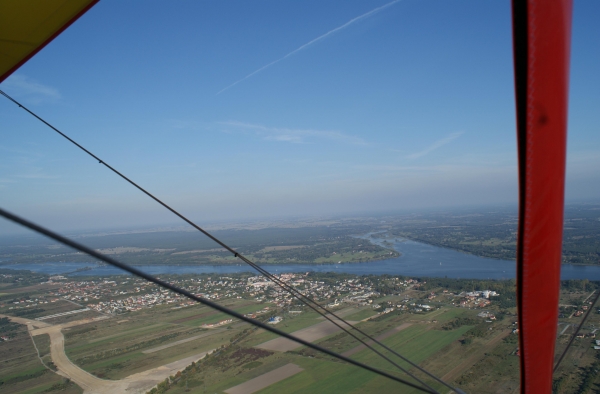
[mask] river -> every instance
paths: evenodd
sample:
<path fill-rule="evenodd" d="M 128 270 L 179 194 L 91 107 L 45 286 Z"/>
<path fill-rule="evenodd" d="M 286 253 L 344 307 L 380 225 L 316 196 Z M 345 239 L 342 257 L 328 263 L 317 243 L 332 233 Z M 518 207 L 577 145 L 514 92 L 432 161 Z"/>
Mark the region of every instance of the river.
<path fill-rule="evenodd" d="M 361 275 L 368 274 L 380 275 L 385 274 L 415 277 L 439 277 L 477 279 L 507 279 L 515 277 L 515 261 L 509 261 L 484 258 L 409 240 L 397 239 L 391 241 L 394 249 L 401 253 L 401 257 L 364 263 L 316 264 L 271 264 L 262 266 L 272 273 L 301 272 L 335 272 Z M 108 266 L 89 262 L 85 263 L 57 263 L 1 264 L 0 268 L 21 269 L 50 274 L 66 274 L 70 276 L 107 276 L 125 274 L 122 270 Z M 152 275 L 167 274 L 181 274 L 210 273 L 223 274 L 245 272 L 252 272 L 251 268 L 245 265 L 185 266 L 158 265 L 136 267 Z M 561 272 L 562 279 L 579 279 L 600 280 L 600 266 L 585 266 L 563 265 Z M 377 244 L 382 244 L 383 239 L 374 239 L 367 235 L 363 237 Z M 80 270 L 86 266 L 90 269 Z"/>

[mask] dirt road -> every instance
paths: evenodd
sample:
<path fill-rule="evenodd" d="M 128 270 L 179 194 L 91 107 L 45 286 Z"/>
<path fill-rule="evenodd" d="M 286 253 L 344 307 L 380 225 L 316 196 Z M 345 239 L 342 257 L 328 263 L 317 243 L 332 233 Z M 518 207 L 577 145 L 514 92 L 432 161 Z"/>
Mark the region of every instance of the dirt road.
<path fill-rule="evenodd" d="M 129 376 L 121 380 L 113 381 L 101 379 L 83 370 L 71 362 L 65 353 L 64 348 L 64 337 L 62 333 L 61 328 L 57 326 L 46 330 L 50 337 L 51 343 L 51 354 L 52 360 L 58 369 L 61 375 L 69 378 L 84 389 L 84 393 L 97 394 L 122 393 L 144 393 L 163 380 L 183 369 L 194 361 L 197 361 L 205 356 L 207 352 L 202 353 L 189 357 L 149 370 Z"/>
<path fill-rule="evenodd" d="M 101 379 L 91 374 L 72 363 L 65 353 L 64 344 L 63 328 L 76 326 L 107 318 L 103 316 L 92 319 L 87 319 L 70 322 L 60 325 L 51 325 L 47 323 L 28 319 L 7 316 L 14 322 L 27 325 L 32 336 L 45 334 L 49 334 L 51 358 L 58 370 L 59 375 L 69 378 L 83 389 L 85 394 L 101 394 L 124 393 L 135 394 L 144 393 L 168 377 L 182 370 L 194 361 L 201 359 L 209 352 L 204 352 L 155 368 L 129 376 L 123 379 L 114 381 Z"/>
<path fill-rule="evenodd" d="M 84 389 L 84 392 L 95 392 L 93 389 L 104 386 L 105 385 L 104 380 L 98 378 L 83 370 L 71 362 L 66 355 L 64 349 L 64 338 L 60 326 L 55 326 L 43 330 L 49 335 L 51 343 L 50 347 L 52 362 L 56 365 L 59 374 L 68 378 L 75 382 Z"/>
<path fill-rule="evenodd" d="M 37 328 L 49 327 L 50 325 L 49 323 L 28 319 L 27 318 L 15 317 L 0 314 L 0 318 L 6 317 L 10 319 L 10 321 L 21 324 L 26 325 L 30 331 Z"/>

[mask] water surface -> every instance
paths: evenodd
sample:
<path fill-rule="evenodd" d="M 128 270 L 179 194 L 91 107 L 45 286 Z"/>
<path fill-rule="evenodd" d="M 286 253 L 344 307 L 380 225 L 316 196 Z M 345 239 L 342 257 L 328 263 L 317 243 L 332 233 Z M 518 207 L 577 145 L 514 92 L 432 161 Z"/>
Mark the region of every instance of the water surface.
<path fill-rule="evenodd" d="M 394 249 L 401 253 L 401 257 L 365 263 L 318 264 L 267 264 L 262 266 L 272 273 L 303 272 L 337 272 L 361 275 L 368 274 L 380 275 L 385 274 L 418 277 L 438 277 L 480 279 L 507 279 L 516 277 L 515 261 L 509 261 L 484 258 L 409 240 L 391 240 Z M 71 276 L 106 276 L 128 274 L 119 269 L 95 263 L 84 262 L 80 263 L 57 263 L 1 264 L 0 268 L 22 269 L 49 274 L 65 274 Z M 192 266 L 151 265 L 136 267 L 152 275 L 169 274 L 192 274 L 209 273 L 224 274 L 246 272 L 255 272 L 247 265 L 214 265 Z M 579 279 L 600 280 L 600 266 L 584 266 L 562 265 L 561 279 Z M 382 244 L 383 240 L 370 238 L 369 235 L 360 238 L 369 238 L 371 242 Z M 89 270 L 80 270 L 87 266 Z"/>

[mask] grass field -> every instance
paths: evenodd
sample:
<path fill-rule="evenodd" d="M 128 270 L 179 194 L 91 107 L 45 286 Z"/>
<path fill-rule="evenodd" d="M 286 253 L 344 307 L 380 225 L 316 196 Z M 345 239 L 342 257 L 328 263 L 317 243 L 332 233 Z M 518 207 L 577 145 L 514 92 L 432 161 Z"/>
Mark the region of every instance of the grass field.
<path fill-rule="evenodd" d="M 189 326 L 199 326 L 203 324 L 213 324 L 223 320 L 230 319 L 228 315 L 211 310 L 208 308 L 203 308 L 207 310 L 207 312 L 205 312 L 205 316 L 200 317 L 196 319 L 186 321 L 182 324 Z M 262 309 L 266 306 L 271 306 L 267 304 L 252 304 L 239 307 L 233 307 L 236 311 L 243 314 L 247 314 L 254 313 Z"/>
<path fill-rule="evenodd" d="M 215 330 L 206 330 L 200 326 L 205 323 L 216 323 L 229 317 L 202 306 L 174 309 L 168 306 L 163 306 L 88 324 L 63 330 L 67 355 L 76 364 L 87 371 L 105 379 L 120 379 L 129 375 L 166 364 L 182 358 L 217 348 L 228 343 L 230 338 L 244 328 L 245 324 L 235 323 L 223 326 Z M 237 300 L 232 302 L 228 300 L 230 307 L 242 313 L 252 313 L 269 305 Z M 160 351 L 146 354 L 142 351 L 171 344 Z M 198 334 L 210 334 L 206 336 L 182 343 L 176 343 L 188 338 L 200 336 Z"/>
<path fill-rule="evenodd" d="M 313 393 L 317 392 L 338 393 L 346 393 L 393 392 L 399 389 L 398 383 L 377 376 L 370 372 L 333 361 L 301 358 L 303 359 L 293 361 L 306 370 L 299 374 L 271 386 L 261 391 L 261 393 L 278 393 L 282 392 L 297 393 Z M 466 326 L 452 331 L 443 331 L 425 330 L 419 326 L 412 326 L 383 341 L 386 345 L 396 350 L 413 361 L 418 363 L 433 355 L 437 352 L 462 336 L 470 327 Z M 357 360 L 375 367 L 388 369 L 394 368 L 368 350 L 364 350 L 355 355 Z M 404 387 L 402 393 L 413 392 Z M 403 363 L 403 367 L 410 368 L 409 364 Z"/>
<path fill-rule="evenodd" d="M 588 392 L 600 392 L 600 375 L 597 371 L 600 360 L 600 351 L 593 348 L 594 343 L 597 338 L 577 338 L 562 362 L 560 367 L 554 377 L 554 382 L 556 386 L 556 392 L 561 394 L 583 391 L 582 385 L 588 384 Z M 579 325 L 583 316 L 577 317 L 572 316 L 558 319 L 564 324 L 559 327 L 559 335 L 565 325 L 570 325 L 563 334 L 558 336 L 556 344 L 556 353 L 561 354 L 564 350 L 568 341 L 574 333 L 574 325 Z M 581 303 L 590 296 L 591 291 L 573 291 L 566 294 L 563 290 L 560 301 L 561 304 L 570 304 Z M 594 309 L 581 332 L 589 335 L 594 328 L 600 327 L 600 313 L 596 313 L 600 306 L 595 304 Z M 563 311 L 566 317 L 571 315 L 575 308 L 567 308 Z"/>
<path fill-rule="evenodd" d="M 251 364 L 256 368 L 249 370 L 234 365 L 219 372 L 207 369 L 202 379 L 206 392 L 221 392 L 288 363 L 295 363 L 305 370 L 296 375 L 263 389 L 260 393 L 277 393 L 284 392 L 301 393 L 330 392 L 334 393 L 393 392 L 398 390 L 398 384 L 352 366 L 332 360 L 307 349 L 298 352 L 284 353 L 276 352 Z M 442 350 L 457 342 L 472 326 L 464 326 L 452 331 L 439 330 L 440 325 L 445 321 L 471 311 L 461 310 L 449 310 L 443 309 L 423 315 L 406 314 L 392 317 L 382 322 L 372 322 L 360 323 L 360 328 L 374 335 L 385 332 L 410 320 L 412 325 L 384 340 L 385 344 L 419 363 L 433 357 Z M 337 351 L 343 351 L 356 346 L 358 342 L 344 333 L 336 333 L 320 340 L 319 344 Z M 289 320 L 288 330 L 292 331 L 322 322 L 315 314 L 305 313 Z M 364 363 L 389 370 L 394 368 L 365 349 L 352 356 Z M 270 337 L 260 332 L 251 336 L 242 343 L 244 347 L 256 344 Z M 443 322 L 430 323 L 432 316 L 444 316 Z M 184 392 L 182 386 L 173 388 L 174 393 Z"/>
<path fill-rule="evenodd" d="M 31 338 L 27 332 L 27 328 L 23 325 L 19 325 L 16 335 L 12 340 L 0 343 L 0 392 L 5 393 L 28 393 L 59 392 L 69 394 L 81 393 L 82 391 L 78 386 L 71 384 L 60 386 L 64 378 L 50 371 L 43 366 L 39 359 Z M 39 343 L 42 347 L 43 352 L 49 352 L 42 339 Z M 54 387 L 57 390 L 50 390 Z"/>
<path fill-rule="evenodd" d="M 110 318 L 63 329 L 67 355 L 77 365 L 103 379 L 118 379 L 213 349 L 219 350 L 200 363 L 196 373 L 174 384 L 169 393 L 184 393 L 187 386 L 193 392 L 218 393 L 290 363 L 300 366 L 304 371 L 264 389 L 262 393 L 290 392 L 297 393 L 322 392 L 347 393 L 413 392 L 389 380 L 303 348 L 288 352 L 270 351 L 253 347 L 277 336 L 262 330 L 247 330 L 247 323 L 235 322 L 208 330 L 201 326 L 206 323 L 216 323 L 229 317 L 200 305 L 182 307 L 178 304 L 168 304 L 117 315 Z M 434 308 L 431 312 L 398 311 L 378 316 L 380 310 L 367 306 L 360 307 L 342 306 L 335 313 L 343 313 L 345 319 L 358 322 L 358 327 L 372 336 L 382 336 L 384 343 L 440 376 L 446 375 L 468 393 L 488 393 L 487 387 L 501 388 L 505 392 L 511 392 L 518 378 L 517 367 L 518 358 L 512 354 L 516 346 L 501 335 L 510 332 L 512 318 L 509 313 L 503 321 L 488 324 L 476 316 L 479 310 L 454 307 L 441 293 L 439 299 L 426 300 L 433 288 L 426 291 L 408 289 L 402 293 L 373 299 L 374 304 L 394 306 L 406 299 L 413 303 L 428 303 Z M 1 367 L 0 379 L 14 379 L 0 391 L 8 387 L 14 392 L 39 392 L 55 386 L 55 391 L 60 389 L 61 379 L 42 365 L 27 334 L 30 353 L 23 349 L 10 351 L 29 361 L 7 360 L 2 362 L 22 363 L 15 369 Z M 288 332 L 293 332 L 324 322 L 323 318 L 306 308 L 292 307 L 302 313 L 291 314 L 270 304 L 231 297 L 218 302 L 242 313 L 252 313 L 269 306 L 269 313 L 257 316 L 264 319 L 273 314 L 284 318 L 275 328 Z M 338 331 L 315 341 L 320 345 L 338 352 L 356 349 L 351 357 L 367 364 L 390 371 L 395 368 L 366 349 L 358 348 L 359 342 L 347 334 Z M 573 360 L 579 360 L 574 370 L 580 373 L 591 364 L 595 353 L 582 342 L 574 351 Z M 35 336 L 40 354 L 50 367 L 48 335 Z M 42 315 L 78 306 L 62 302 L 38 313 Z M 467 317 L 469 324 L 450 330 L 448 323 L 459 317 Z M 564 383 L 571 389 L 576 388 L 578 381 Z M 590 291 L 566 300 L 575 302 Z M 63 319 L 80 319 L 83 314 Z M 65 387 L 68 394 L 76 389 Z M 0 344 L 14 346 L 17 342 Z M 398 362 L 407 369 L 409 364 Z M 360 323 L 369 316 L 374 318 Z"/>
<path fill-rule="evenodd" d="M 378 312 L 375 310 L 369 307 L 366 308 L 358 312 L 345 317 L 346 320 L 351 321 L 360 321 L 369 317 L 376 315 Z"/>
<path fill-rule="evenodd" d="M 319 320 L 320 315 L 312 311 L 306 311 L 298 315 L 288 315 L 284 316 L 284 320 L 280 323 L 276 325 L 276 328 L 288 333 L 293 332 L 319 323 L 323 320 Z M 261 331 L 254 335 L 247 341 L 247 346 L 254 346 L 267 341 L 278 337 L 278 335 L 267 332 L 261 330 Z"/>

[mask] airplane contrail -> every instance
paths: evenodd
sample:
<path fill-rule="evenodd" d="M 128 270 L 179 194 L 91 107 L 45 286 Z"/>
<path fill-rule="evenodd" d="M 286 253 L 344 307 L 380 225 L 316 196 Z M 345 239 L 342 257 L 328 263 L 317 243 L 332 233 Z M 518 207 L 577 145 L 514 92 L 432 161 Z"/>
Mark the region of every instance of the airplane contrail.
<path fill-rule="evenodd" d="M 284 56 L 262 67 L 247 75 L 241 79 L 231 84 L 218 92 L 217 95 L 229 89 L 234 86 L 258 73 L 275 64 L 289 57 L 315 43 L 325 38 L 330 35 L 343 29 L 349 26 L 358 21 L 371 16 L 376 13 L 382 10 L 391 6 L 400 1 L 401 0 L 395 0 L 382 6 L 376 8 L 364 14 L 354 18 L 342 25 L 312 40 L 305 44 L 290 52 Z"/>

